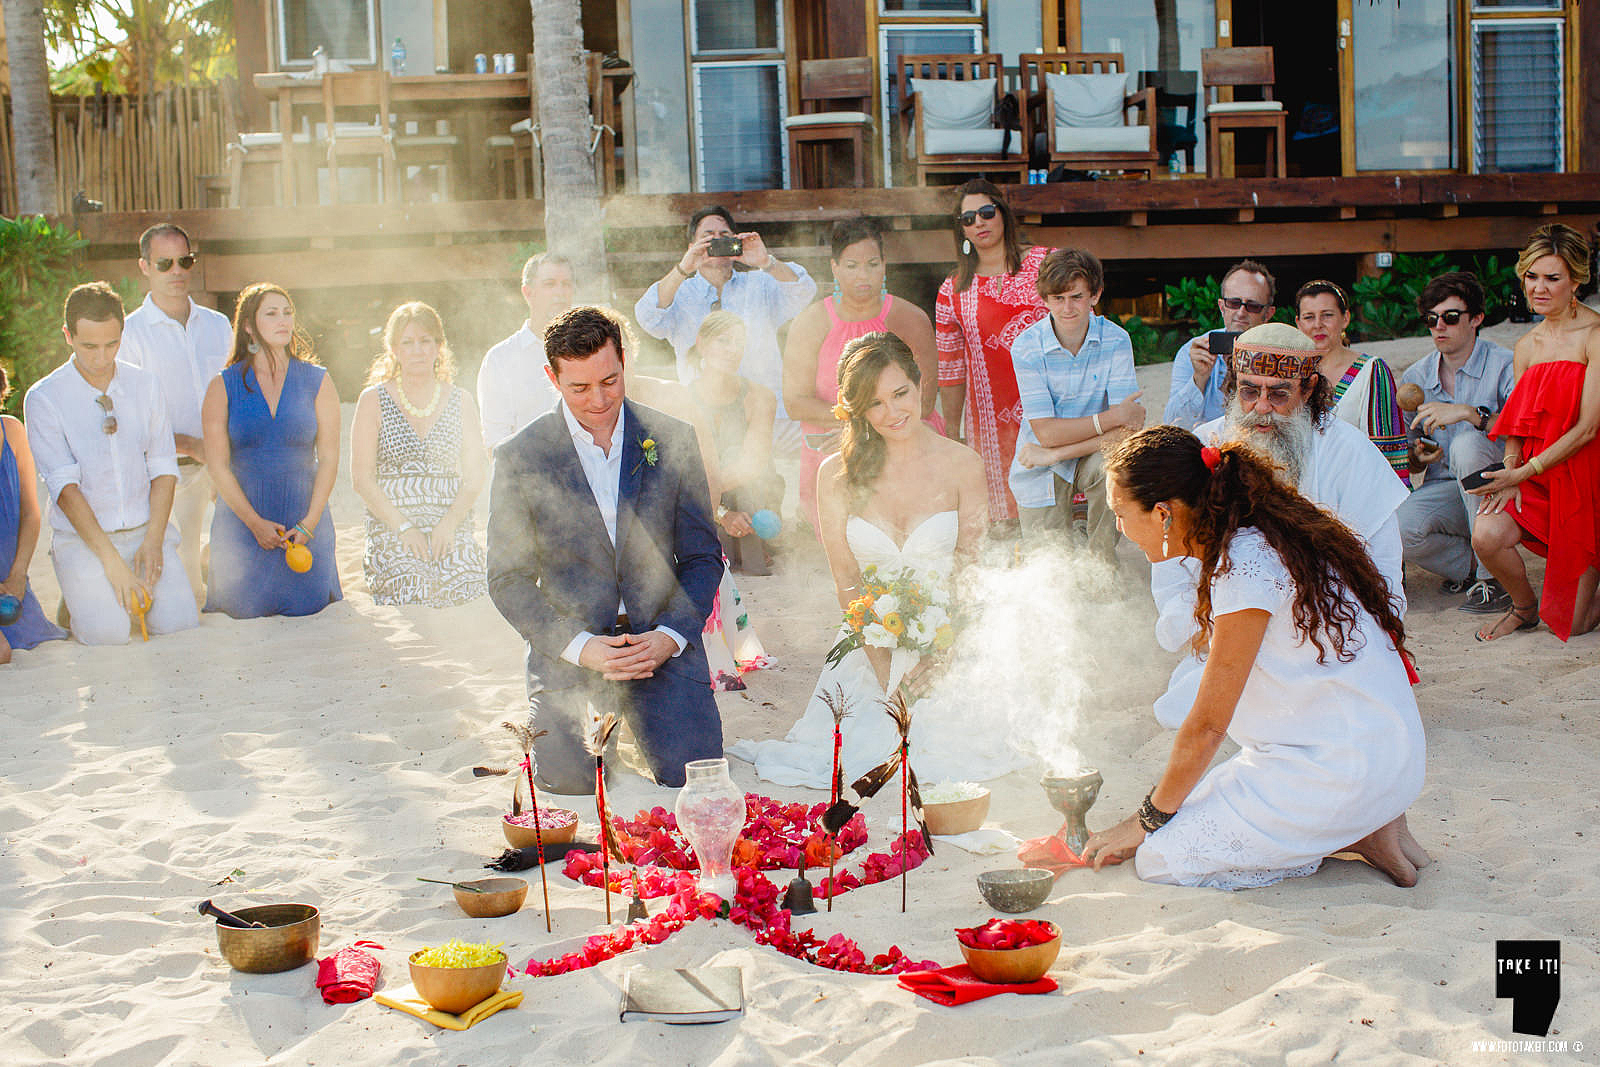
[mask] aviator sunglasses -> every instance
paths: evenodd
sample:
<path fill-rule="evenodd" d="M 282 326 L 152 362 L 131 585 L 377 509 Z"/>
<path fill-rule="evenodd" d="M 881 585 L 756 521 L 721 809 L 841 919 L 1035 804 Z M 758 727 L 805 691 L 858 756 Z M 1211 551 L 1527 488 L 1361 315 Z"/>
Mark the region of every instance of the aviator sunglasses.
<path fill-rule="evenodd" d="M 152 261 L 152 265 L 158 273 L 167 273 L 176 265 L 186 270 L 192 269 L 197 260 L 197 255 L 190 253 L 176 258 L 166 257 L 156 259 Z"/>
<path fill-rule="evenodd" d="M 101 408 L 104 413 L 102 424 L 103 433 L 107 435 L 113 435 L 117 432 L 118 426 L 117 419 L 113 410 L 113 399 L 107 394 L 103 393 L 96 397 L 96 402 Z"/>
<path fill-rule="evenodd" d="M 956 216 L 963 226 L 972 226 L 979 217 L 985 220 L 993 220 L 999 212 L 995 204 L 991 203 L 982 206 L 978 209 L 961 212 Z"/>
<path fill-rule="evenodd" d="M 1460 309 L 1451 309 L 1441 313 L 1429 311 L 1422 316 L 1424 324 L 1431 329 L 1441 321 L 1447 326 L 1456 326 L 1467 312 Z"/>

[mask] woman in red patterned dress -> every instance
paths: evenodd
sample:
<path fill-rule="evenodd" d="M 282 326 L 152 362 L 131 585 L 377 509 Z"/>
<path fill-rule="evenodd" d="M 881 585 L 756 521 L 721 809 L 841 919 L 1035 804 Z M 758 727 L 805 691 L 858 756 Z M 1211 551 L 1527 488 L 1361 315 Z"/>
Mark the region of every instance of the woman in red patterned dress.
<path fill-rule="evenodd" d="M 1018 334 L 1047 314 L 1036 288 L 1038 265 L 1052 249 L 1023 246 L 1018 222 L 995 185 L 979 178 L 959 186 L 952 224 L 957 248 L 957 270 L 942 283 L 937 296 L 935 328 L 939 359 L 940 403 L 948 436 L 964 440 L 982 456 L 986 478 L 991 522 L 1015 520 L 1018 511 L 1006 480 L 1023 414 L 1009 348 Z"/>
<path fill-rule="evenodd" d="M 1590 247 L 1577 231 L 1558 223 L 1536 229 L 1516 264 L 1530 309 L 1545 318 L 1517 343 L 1514 350 L 1515 387 L 1489 435 L 1505 440 L 1504 470 L 1491 472 L 1478 494 L 1484 498 L 1473 528 L 1473 547 L 1480 560 L 1511 595 L 1513 608 L 1497 622 L 1477 632 L 1480 642 L 1535 628 L 1541 617 L 1561 640 L 1593 630 L 1600 620 L 1600 486 L 1600 316 L 1577 300 L 1577 291 L 1590 281 Z M 1547 560 L 1542 593 L 1537 600 L 1518 549 L 1519 543 Z"/>

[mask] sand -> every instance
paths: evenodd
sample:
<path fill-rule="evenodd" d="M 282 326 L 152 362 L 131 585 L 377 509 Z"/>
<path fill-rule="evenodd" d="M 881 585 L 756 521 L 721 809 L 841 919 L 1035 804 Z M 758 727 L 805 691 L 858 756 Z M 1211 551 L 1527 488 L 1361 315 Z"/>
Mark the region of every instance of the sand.
<path fill-rule="evenodd" d="M 746 929 L 711 921 L 582 973 L 524 981 L 525 1003 L 462 1033 L 447 1032 L 368 1002 L 325 1007 L 313 986 L 315 968 L 258 977 L 230 971 L 194 903 L 209 896 L 225 907 L 302 900 L 322 908 L 322 956 L 362 938 L 383 944 L 384 983 L 401 984 L 409 952 L 449 937 L 504 942 L 515 962 L 570 950 L 605 924 L 599 892 L 552 879 L 553 935 L 535 902 L 511 919 L 467 920 L 445 890 L 414 877 L 470 877 L 503 846 L 496 820 L 507 802 L 505 780 L 471 778 L 472 764 L 506 761 L 511 743 L 498 724 L 522 703 L 520 645 L 487 600 L 447 611 L 373 606 L 361 578 L 361 508 L 345 479 L 333 502 L 346 600 L 307 620 L 204 618 L 199 630 L 114 649 L 53 642 L 0 668 L 5 769 L 0 779 L 0 879 L 13 887 L 0 904 L 0 1060 L 6 1063 L 155 1064 L 842 1063 L 1493 1063 L 1521 1061 L 1521 1053 L 1473 1048 L 1512 1038 L 1510 1002 L 1495 1000 L 1495 939 L 1561 939 L 1566 983 L 1551 1038 L 1573 1043 L 1557 1060 L 1594 1061 L 1600 1040 L 1582 1020 L 1598 1013 L 1593 907 L 1600 870 L 1591 785 L 1600 762 L 1600 636 L 1562 644 L 1545 631 L 1485 646 L 1470 637 L 1482 618 L 1456 611 L 1433 577 L 1413 571 L 1408 624 L 1424 681 L 1417 692 L 1429 738 L 1429 773 L 1409 823 L 1436 860 L 1408 892 L 1356 862 L 1330 861 L 1316 876 L 1239 894 L 1143 885 L 1129 869 L 1064 874 L 1040 912 L 1065 930 L 1055 996 L 1001 997 L 950 1010 L 916 998 L 887 978 L 829 973 L 755 945 Z M 1081 682 L 1074 742 L 1107 781 L 1090 823 L 1100 826 L 1128 814 L 1161 769 L 1171 738 L 1149 714 L 1172 661 L 1152 641 L 1147 596 L 1106 627 L 1086 608 L 1068 639 L 1103 666 Z M 774 576 L 740 582 L 776 667 L 750 676 L 748 692 L 719 697 L 729 737 L 780 737 L 808 699 L 835 617 L 819 551 L 795 538 Z M 987 919 L 973 876 L 1011 862 L 944 847 L 912 875 L 907 913 L 892 883 L 851 892 L 813 923 L 819 933 L 846 932 L 871 953 L 896 943 L 913 956 L 960 962 L 950 929 Z M 750 1009 L 732 1024 L 684 1028 L 616 1021 L 620 977 L 634 964 L 742 966 Z M 995 782 L 990 824 L 1030 837 L 1058 826 L 1031 770 Z M 671 803 L 674 793 L 622 773 L 612 795 L 618 812 Z M 819 792 L 758 786 L 747 764 L 731 763 L 738 784 L 782 798 L 819 800 Z M 878 848 L 899 820 L 886 801 L 866 812 Z M 1165 402 L 1168 367 L 1141 368 L 1154 412 Z M 43 546 L 31 574 L 47 606 L 58 597 Z M 1415 340 L 1374 347 L 1403 365 L 1427 348 Z"/>

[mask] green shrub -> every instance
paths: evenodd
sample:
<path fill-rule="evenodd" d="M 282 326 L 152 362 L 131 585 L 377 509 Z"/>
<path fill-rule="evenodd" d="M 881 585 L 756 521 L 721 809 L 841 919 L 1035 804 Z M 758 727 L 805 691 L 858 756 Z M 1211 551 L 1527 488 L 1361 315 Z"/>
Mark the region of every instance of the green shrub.
<path fill-rule="evenodd" d="M 35 216 L 15 219 L 0 219 L 0 362 L 4 363 L 14 389 L 6 410 L 18 414 L 26 388 L 64 361 L 69 352 L 60 333 L 61 309 L 66 293 L 84 279 L 82 263 L 86 241 L 75 232 L 51 226 L 44 218 Z"/>
<path fill-rule="evenodd" d="M 1165 287 L 1167 313 L 1176 322 L 1191 328 L 1190 336 L 1222 328 L 1222 320 L 1216 304 L 1220 295 L 1220 281 L 1215 275 L 1209 275 L 1200 282 L 1186 277 L 1177 284 Z"/>
<path fill-rule="evenodd" d="M 1503 263 L 1498 255 L 1477 256 L 1464 261 L 1439 253 L 1428 256 L 1397 254 L 1391 268 L 1374 277 L 1359 279 L 1352 288 L 1352 336 L 1364 340 L 1378 340 L 1427 334 L 1416 305 L 1417 299 L 1429 280 L 1449 271 L 1468 270 L 1477 276 L 1485 291 L 1485 325 L 1492 325 L 1504 320 L 1516 306 L 1521 295 L 1513 260 Z"/>
<path fill-rule="evenodd" d="M 1107 314 L 1107 318 L 1128 332 L 1133 347 L 1136 366 L 1171 361 L 1175 353 L 1191 335 L 1182 329 L 1158 330 L 1135 314 L 1121 320 L 1115 314 Z"/>

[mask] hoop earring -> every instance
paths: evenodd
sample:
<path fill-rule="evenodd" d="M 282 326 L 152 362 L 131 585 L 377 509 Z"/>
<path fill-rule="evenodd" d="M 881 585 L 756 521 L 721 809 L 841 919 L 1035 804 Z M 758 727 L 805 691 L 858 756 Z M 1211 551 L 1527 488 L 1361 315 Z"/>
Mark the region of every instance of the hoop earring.
<path fill-rule="evenodd" d="M 972 255 L 972 245 L 969 239 L 964 238 L 962 245 L 962 255 Z"/>

